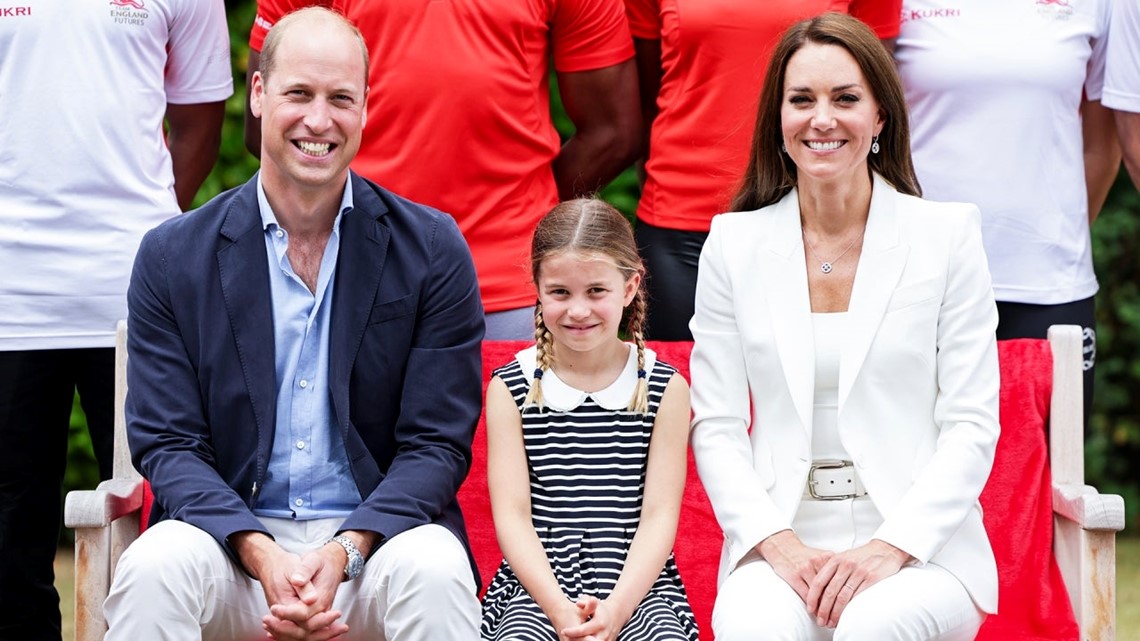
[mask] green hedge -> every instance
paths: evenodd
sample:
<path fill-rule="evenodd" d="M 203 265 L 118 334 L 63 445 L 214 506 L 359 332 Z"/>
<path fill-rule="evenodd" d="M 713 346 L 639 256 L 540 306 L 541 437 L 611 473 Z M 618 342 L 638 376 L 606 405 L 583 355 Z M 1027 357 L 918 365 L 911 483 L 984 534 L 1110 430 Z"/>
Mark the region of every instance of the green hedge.
<path fill-rule="evenodd" d="M 1130 526 L 1135 529 L 1140 501 L 1140 466 L 1131 463 L 1140 459 L 1140 361 L 1134 357 L 1140 353 L 1140 281 L 1135 249 L 1140 247 L 1140 197 L 1122 172 L 1094 229 L 1093 238 L 1097 272 L 1102 282 L 1098 302 L 1098 360 L 1092 430 L 1086 454 L 1088 481 L 1104 490 L 1121 494 L 1126 498 Z M 226 189 L 242 184 L 257 170 L 257 161 L 245 151 L 243 140 L 244 82 L 248 53 L 246 44 L 254 13 L 253 0 L 231 0 L 227 2 L 233 47 L 232 54 L 237 91 L 228 103 L 219 161 L 195 200 L 199 204 Z M 81 412 L 73 413 L 67 489 L 93 486 L 97 478 Z M 635 210 L 638 195 L 636 175 L 629 169 L 601 193 L 629 216 Z M 564 135 L 572 130 L 554 91 L 555 122 Z"/>
<path fill-rule="evenodd" d="M 1093 227 L 1093 251 L 1096 270 L 1101 286 L 1097 299 L 1097 358 L 1091 433 L 1086 450 L 1086 478 L 1102 491 L 1121 494 L 1125 497 L 1129 529 L 1134 532 L 1140 524 L 1137 511 L 1140 505 L 1140 437 L 1140 333 L 1140 263 L 1137 259 L 1137 250 L 1140 246 L 1140 196 L 1123 170 L 1118 177 L 1105 208 Z"/>

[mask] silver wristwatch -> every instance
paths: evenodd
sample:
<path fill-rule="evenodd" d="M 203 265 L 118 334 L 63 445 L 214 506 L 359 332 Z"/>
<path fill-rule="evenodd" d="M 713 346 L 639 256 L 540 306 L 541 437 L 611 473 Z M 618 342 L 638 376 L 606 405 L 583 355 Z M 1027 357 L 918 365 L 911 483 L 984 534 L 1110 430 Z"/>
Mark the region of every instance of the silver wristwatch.
<path fill-rule="evenodd" d="M 342 546 L 347 555 L 347 562 L 344 571 L 346 580 L 352 580 L 357 578 L 363 571 L 365 561 L 360 551 L 354 543 L 348 537 L 341 535 L 335 535 L 327 542 L 334 542 Z"/>

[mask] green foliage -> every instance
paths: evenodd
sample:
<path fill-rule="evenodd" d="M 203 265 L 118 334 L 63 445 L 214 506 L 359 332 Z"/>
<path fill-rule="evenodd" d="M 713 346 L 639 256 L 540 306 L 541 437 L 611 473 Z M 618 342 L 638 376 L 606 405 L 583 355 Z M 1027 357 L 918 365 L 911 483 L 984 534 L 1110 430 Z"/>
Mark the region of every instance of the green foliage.
<path fill-rule="evenodd" d="M 1120 494 L 1125 497 L 1129 528 L 1135 530 L 1140 502 L 1140 467 L 1134 464 L 1140 457 L 1140 363 L 1136 356 L 1140 353 L 1140 264 L 1135 250 L 1140 246 L 1140 196 L 1122 170 L 1103 210 L 1093 228 L 1093 256 L 1101 287 L 1097 297 L 1097 358 L 1091 432 L 1086 449 L 1086 477 L 1102 491 Z"/>
<path fill-rule="evenodd" d="M 236 90 L 226 104 L 226 113 L 218 159 L 213 170 L 200 189 L 195 199 L 195 206 L 199 206 L 223 191 L 244 184 L 259 168 L 259 161 L 246 150 L 244 142 L 245 86 L 248 58 L 248 39 L 257 6 L 253 0 L 242 0 L 237 2 L 227 2 L 227 13 L 231 44 L 231 60 Z"/>
<path fill-rule="evenodd" d="M 633 223 L 640 194 L 638 177 L 635 169 L 630 166 L 597 194 L 603 199 L 610 203 L 627 217 Z M 552 120 L 563 141 L 567 140 L 575 131 L 574 125 L 565 112 L 557 85 L 557 79 L 552 71 L 550 75 L 550 95 Z"/>
<path fill-rule="evenodd" d="M 68 466 L 66 470 L 64 483 L 66 488 L 90 488 L 95 486 L 99 480 L 98 467 L 95 459 L 89 434 L 86 428 L 86 422 L 84 414 L 80 406 L 78 395 L 73 400 L 69 429 Z"/>
<path fill-rule="evenodd" d="M 94 488 L 99 482 L 99 473 L 90 437 L 86 427 L 86 419 L 80 405 L 78 394 L 73 397 L 73 404 L 69 424 L 67 463 L 62 490 L 63 497 L 71 490 Z M 73 540 L 73 532 L 67 528 L 60 531 L 60 543 L 70 545 Z"/>

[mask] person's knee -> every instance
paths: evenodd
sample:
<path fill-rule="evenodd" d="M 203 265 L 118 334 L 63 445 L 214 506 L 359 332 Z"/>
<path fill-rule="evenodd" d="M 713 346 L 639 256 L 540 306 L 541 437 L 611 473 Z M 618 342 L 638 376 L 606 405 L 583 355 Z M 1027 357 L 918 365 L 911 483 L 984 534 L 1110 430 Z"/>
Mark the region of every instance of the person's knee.
<path fill-rule="evenodd" d="M 740 564 L 719 588 L 712 616 L 712 625 L 717 641 L 808 641 L 814 628 L 813 620 L 808 614 L 804 603 L 797 593 L 764 562 L 756 560 Z"/>
<path fill-rule="evenodd" d="M 810 637 L 807 626 L 801 618 L 779 612 L 767 611 L 762 613 L 758 610 L 750 614 L 741 612 L 730 616 L 718 616 L 714 612 L 712 625 L 717 641 L 809 641 Z"/>
<path fill-rule="evenodd" d="M 812 623 L 802 602 L 788 603 L 769 594 L 751 593 L 744 599 L 717 599 L 712 616 L 712 625 L 716 640 L 721 641 L 809 641 Z"/>
<path fill-rule="evenodd" d="M 840 617 L 833 639 L 837 641 L 859 641 L 869 639 L 880 641 L 902 641 L 912 639 L 929 638 L 921 635 L 915 636 L 916 631 L 910 630 L 904 622 L 904 618 L 895 613 L 884 611 L 883 607 L 860 607 L 867 605 L 855 600 L 849 604 Z"/>
<path fill-rule="evenodd" d="M 386 556 L 381 561 L 388 576 L 387 583 L 401 593 L 436 594 L 442 599 L 456 593 L 475 593 L 474 576 L 465 551 L 454 535 L 440 526 L 430 525 L 402 534 L 386 544 L 382 550 Z"/>
<path fill-rule="evenodd" d="M 149 529 L 125 550 L 117 565 L 113 579 L 113 588 L 140 590 L 144 593 L 153 590 L 168 591 L 172 587 L 195 583 L 219 562 L 227 562 L 221 549 L 213 538 L 201 530 L 177 521 L 165 521 Z"/>

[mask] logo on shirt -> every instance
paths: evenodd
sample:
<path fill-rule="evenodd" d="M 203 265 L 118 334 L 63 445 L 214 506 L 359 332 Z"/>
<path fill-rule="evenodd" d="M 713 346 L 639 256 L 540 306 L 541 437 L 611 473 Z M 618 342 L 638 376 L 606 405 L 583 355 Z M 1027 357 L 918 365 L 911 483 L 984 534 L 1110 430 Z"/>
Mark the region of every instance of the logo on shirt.
<path fill-rule="evenodd" d="M 32 16 L 32 6 L 18 6 L 16 7 L 0 7 L 0 18 L 24 16 Z"/>
<path fill-rule="evenodd" d="M 257 14 L 254 21 L 256 26 L 268 32 L 272 27 L 274 24 L 264 18 L 259 14 Z"/>
<path fill-rule="evenodd" d="M 903 24 L 913 21 L 940 18 L 952 18 L 961 17 L 962 13 L 961 9 L 949 8 L 909 9 L 904 8 L 901 12 L 900 22 Z"/>
<path fill-rule="evenodd" d="M 149 13 L 145 7 L 145 0 L 110 0 L 111 9 L 110 14 L 115 24 L 130 26 L 143 26 L 149 17 Z"/>
<path fill-rule="evenodd" d="M 1068 20 L 1074 12 L 1070 0 L 1035 0 L 1038 14 L 1043 17 L 1058 20 Z"/>

